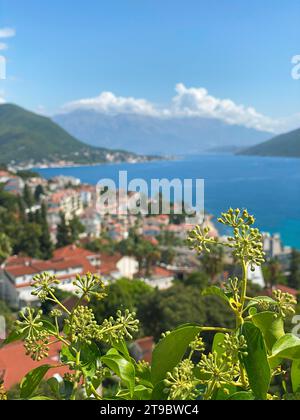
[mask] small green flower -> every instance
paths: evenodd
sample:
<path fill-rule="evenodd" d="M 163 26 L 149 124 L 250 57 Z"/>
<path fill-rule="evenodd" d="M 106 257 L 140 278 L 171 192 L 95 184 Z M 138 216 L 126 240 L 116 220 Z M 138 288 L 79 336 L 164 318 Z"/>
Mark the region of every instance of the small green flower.
<path fill-rule="evenodd" d="M 97 336 L 97 332 L 98 328 L 96 320 L 92 310 L 85 306 L 78 306 L 74 311 L 71 317 L 65 321 L 66 324 L 69 328 L 70 333 L 73 343 L 79 341 L 83 343 L 91 344 L 91 341 Z"/>
<path fill-rule="evenodd" d="M 163 382 L 169 391 L 169 400 L 192 400 L 196 398 L 200 394 L 197 390 L 197 386 L 200 382 L 195 378 L 194 371 L 195 366 L 190 360 L 186 359 L 179 364 L 172 372 L 168 372 L 166 380 Z"/>
<path fill-rule="evenodd" d="M 41 330 L 43 326 L 43 322 L 41 320 L 42 315 L 42 311 L 40 310 L 36 312 L 34 308 L 26 308 L 19 313 L 20 320 L 17 320 L 15 323 L 17 332 L 21 335 L 26 335 L 26 337 L 34 339 L 40 335 Z"/>
<path fill-rule="evenodd" d="M 139 321 L 135 319 L 136 314 L 126 310 L 124 314 L 120 311 L 117 312 L 117 318 L 110 317 L 109 319 L 104 320 L 103 324 L 98 329 L 98 339 L 111 343 L 115 341 L 119 341 L 126 338 L 131 340 L 133 338 L 132 334 L 138 331 Z"/>
<path fill-rule="evenodd" d="M 26 355 L 29 355 L 35 361 L 40 361 L 46 357 L 48 357 L 49 347 L 49 336 L 47 332 L 45 331 L 41 331 L 38 337 L 34 339 L 30 338 L 25 339 L 24 346 L 24 347 L 26 351 Z"/>
<path fill-rule="evenodd" d="M 297 304 L 297 299 L 292 295 L 288 293 L 284 293 L 280 290 L 274 290 L 273 293 L 273 297 L 276 302 L 277 302 L 278 308 L 280 315 L 284 318 L 294 315 L 296 311 L 295 312 L 295 307 Z"/>
<path fill-rule="evenodd" d="M 45 273 L 37 275 L 33 278 L 33 282 L 32 286 L 35 290 L 32 293 L 32 295 L 36 296 L 43 302 L 47 299 L 50 293 L 54 293 L 55 292 L 55 288 L 54 286 L 59 284 L 60 283 L 56 277 L 46 272 Z"/>
<path fill-rule="evenodd" d="M 84 295 L 88 302 L 93 297 L 100 301 L 108 295 L 105 292 L 105 285 L 100 276 L 95 274 L 88 273 L 84 276 L 77 275 L 76 280 L 72 284 L 79 289 L 75 292 L 79 295 Z"/>
<path fill-rule="evenodd" d="M 63 315 L 62 311 L 58 309 L 55 309 L 50 312 L 50 316 L 53 318 L 59 318 L 63 316 Z"/>
<path fill-rule="evenodd" d="M 198 224 L 192 231 L 190 231 L 188 238 L 188 242 L 192 250 L 193 249 L 194 249 L 200 254 L 204 251 L 208 252 L 209 254 L 211 251 L 210 246 L 216 245 L 219 242 L 214 238 L 209 237 L 210 228 L 206 226 L 203 230 Z"/>
<path fill-rule="evenodd" d="M 194 352 L 198 352 L 202 353 L 205 349 L 205 344 L 201 336 L 199 334 L 194 341 L 190 343 L 190 349 Z"/>

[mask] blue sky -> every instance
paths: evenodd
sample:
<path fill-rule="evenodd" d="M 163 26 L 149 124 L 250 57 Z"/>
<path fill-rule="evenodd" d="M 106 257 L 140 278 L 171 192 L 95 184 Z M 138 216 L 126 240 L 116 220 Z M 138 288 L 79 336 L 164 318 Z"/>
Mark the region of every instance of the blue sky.
<path fill-rule="evenodd" d="M 111 100 L 119 105 L 118 98 L 141 98 L 156 107 L 169 109 L 173 98 L 177 95 L 174 91 L 176 84 L 180 83 L 186 89 L 180 99 L 180 108 L 199 98 L 197 89 L 204 88 L 209 92 L 200 95 L 219 100 L 230 99 L 236 106 L 252 107 L 261 115 L 277 120 L 283 117 L 289 117 L 287 124 L 293 125 L 298 118 L 300 127 L 300 82 L 291 78 L 291 58 L 300 53 L 300 0 L 86 0 L 0 0 L 0 28 L 14 28 L 16 36 L 0 40 L 8 45 L 8 49 L 0 52 L 7 60 L 7 81 L 0 81 L 0 92 L 6 101 L 13 102 L 34 110 L 40 109 L 49 114 L 57 113 L 63 105 L 70 102 L 79 106 L 82 99 L 95 98 L 103 92 L 113 92 Z"/>

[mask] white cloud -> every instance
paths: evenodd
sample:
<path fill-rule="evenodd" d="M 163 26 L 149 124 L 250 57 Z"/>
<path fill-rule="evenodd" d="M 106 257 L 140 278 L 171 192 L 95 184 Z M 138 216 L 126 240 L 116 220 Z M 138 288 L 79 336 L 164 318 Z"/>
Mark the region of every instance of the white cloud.
<path fill-rule="evenodd" d="M 120 97 L 115 95 L 111 92 L 102 92 L 98 97 L 86 99 L 77 100 L 69 103 L 64 106 L 64 110 L 85 109 L 91 109 L 103 113 L 111 114 L 128 113 L 138 114 L 145 115 L 158 115 L 158 114 L 155 108 L 151 103 L 146 100 L 142 99 L 136 99 L 132 97 Z"/>
<path fill-rule="evenodd" d="M 238 105 L 230 99 L 221 99 L 211 96 L 205 88 L 188 88 L 183 84 L 181 83 L 176 85 L 176 95 L 173 99 L 173 114 L 185 116 L 195 116 L 213 118 L 221 120 L 229 124 L 240 125 L 264 131 L 274 131 L 274 121 L 270 118 L 259 113 L 252 107 L 246 107 L 243 105 Z"/>
<path fill-rule="evenodd" d="M 6 27 L 4 28 L 0 28 L 0 38 L 10 38 L 15 36 L 16 34 L 16 30 L 13 28 Z"/>
<path fill-rule="evenodd" d="M 120 97 L 111 92 L 103 92 L 98 97 L 79 100 L 67 103 L 63 108 L 63 111 L 67 112 L 78 109 L 88 109 L 107 114 L 115 114 L 130 113 L 148 116 L 166 118 L 182 117 L 187 118 L 191 117 L 214 118 L 232 125 L 239 125 L 258 130 L 276 133 L 280 133 L 300 126 L 300 114 L 285 118 L 278 119 L 274 119 L 258 112 L 255 108 L 237 104 L 232 99 L 221 99 L 210 95 L 206 89 L 202 87 L 186 87 L 183 83 L 178 83 L 175 88 L 176 95 L 172 99 L 169 106 L 165 108 L 160 107 L 144 99 L 137 99 L 133 97 Z"/>
<path fill-rule="evenodd" d="M 0 51 L 2 51 L 7 50 L 8 46 L 6 43 L 4 43 L 0 42 Z"/>

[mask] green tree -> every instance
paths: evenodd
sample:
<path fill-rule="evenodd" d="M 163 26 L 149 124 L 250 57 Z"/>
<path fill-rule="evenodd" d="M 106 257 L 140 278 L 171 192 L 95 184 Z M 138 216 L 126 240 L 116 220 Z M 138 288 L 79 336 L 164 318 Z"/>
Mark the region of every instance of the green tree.
<path fill-rule="evenodd" d="M 31 190 L 27 184 L 26 183 L 24 189 L 23 193 L 23 197 L 24 201 L 25 202 L 27 207 L 30 208 L 34 205 L 35 202 L 34 197 Z"/>
<path fill-rule="evenodd" d="M 44 189 L 42 185 L 38 185 L 35 190 L 34 194 L 34 198 L 36 202 L 39 202 L 42 196 L 46 194 L 45 193 Z"/>
<path fill-rule="evenodd" d="M 284 275 L 282 271 L 282 266 L 278 258 L 271 258 L 263 267 L 263 271 L 266 284 L 268 287 L 272 288 L 278 284 L 286 282 L 285 281 Z"/>
<path fill-rule="evenodd" d="M 9 238 L 6 234 L 2 233 L 0 233 L 0 264 L 7 258 L 10 256 L 12 251 L 11 242 Z"/>
<path fill-rule="evenodd" d="M 147 285 L 143 281 L 137 280 L 131 280 L 124 278 L 125 279 L 120 279 L 108 286 L 107 291 L 107 299 L 101 301 L 93 300 L 92 303 L 92 307 L 95 313 L 96 317 L 99 321 L 104 318 L 108 318 L 113 315 L 116 311 L 126 309 L 126 308 L 137 313 L 137 317 L 141 316 L 144 309 L 145 302 L 149 300 L 154 293 L 154 289 Z M 141 325 L 140 332 L 140 336 L 143 336 L 144 332 L 143 324 Z"/>
<path fill-rule="evenodd" d="M 165 264 L 172 264 L 176 255 L 176 254 L 173 248 L 171 247 L 170 247 L 163 249 L 161 252 L 161 262 L 163 262 Z"/>
<path fill-rule="evenodd" d="M 47 218 L 47 208 L 44 202 L 41 207 L 41 229 L 40 246 L 41 252 L 43 256 L 44 259 L 48 259 L 52 257 L 53 251 L 53 244 L 51 240 Z"/>
<path fill-rule="evenodd" d="M 60 215 L 60 222 L 57 227 L 57 247 L 60 248 L 69 245 L 73 243 L 72 239 L 72 235 L 69 224 L 67 223 L 64 212 L 63 214 L 62 212 Z"/>
<path fill-rule="evenodd" d="M 80 219 L 76 216 L 74 216 L 69 223 L 71 238 L 72 243 L 74 243 L 79 239 L 80 235 L 81 234 L 85 232 L 85 228 L 83 224 L 81 223 Z"/>
<path fill-rule="evenodd" d="M 213 245 L 211 252 L 204 254 L 201 258 L 201 262 L 204 269 L 207 274 L 211 278 L 212 282 L 216 282 L 217 278 L 218 275 L 221 274 L 224 268 L 224 253 L 223 248 L 217 245 L 215 245 L 214 247 Z"/>
<path fill-rule="evenodd" d="M 15 247 L 17 252 L 18 253 L 22 253 L 29 256 L 33 258 L 43 258 L 43 255 L 41 251 L 40 244 L 40 240 L 42 232 L 41 226 L 35 223 L 26 223 L 21 229 L 19 233 L 19 240 Z"/>

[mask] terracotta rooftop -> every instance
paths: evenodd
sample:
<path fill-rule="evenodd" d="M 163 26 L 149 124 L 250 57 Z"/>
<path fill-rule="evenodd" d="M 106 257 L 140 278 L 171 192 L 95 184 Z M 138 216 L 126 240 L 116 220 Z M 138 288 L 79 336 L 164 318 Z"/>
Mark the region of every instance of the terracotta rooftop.
<path fill-rule="evenodd" d="M 59 353 L 62 345 L 58 343 L 52 345 L 50 348 L 49 357 L 40 362 L 33 361 L 30 357 L 26 356 L 22 342 L 15 342 L 0 349 L 0 377 L 3 376 L 5 389 L 9 389 L 20 382 L 25 375 L 31 370 L 45 364 L 56 365 L 59 359 Z M 46 376 L 46 378 L 50 378 L 55 374 L 59 374 L 62 376 L 69 371 L 66 367 L 51 369 Z"/>
<path fill-rule="evenodd" d="M 275 285 L 273 289 L 276 290 L 280 290 L 284 293 L 288 293 L 296 297 L 298 296 L 300 292 L 297 290 L 284 285 Z M 270 288 L 265 290 L 265 294 L 269 296 L 272 296 L 272 289 L 271 290 Z"/>

